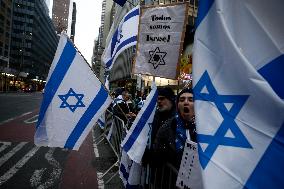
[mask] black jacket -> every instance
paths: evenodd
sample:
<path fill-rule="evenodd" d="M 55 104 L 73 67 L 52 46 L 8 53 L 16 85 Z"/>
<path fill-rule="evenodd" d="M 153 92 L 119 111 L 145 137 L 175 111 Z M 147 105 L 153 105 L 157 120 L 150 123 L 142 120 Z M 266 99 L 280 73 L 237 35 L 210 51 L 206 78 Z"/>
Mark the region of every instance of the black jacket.
<path fill-rule="evenodd" d="M 168 120 L 173 118 L 175 115 L 175 109 L 173 108 L 169 111 L 163 112 L 159 112 L 158 109 L 155 113 L 152 125 L 151 137 L 151 141 L 152 145 L 154 143 L 157 132 L 162 125 Z"/>
<path fill-rule="evenodd" d="M 178 170 L 179 169 L 180 163 L 182 158 L 183 150 L 178 152 L 176 149 L 176 141 L 175 143 L 176 138 L 176 134 L 177 122 L 176 117 L 172 117 L 174 118 L 167 120 L 158 131 L 153 146 L 153 161 L 155 161 L 155 164 L 159 164 L 163 163 L 168 162 L 175 166 Z M 190 131 L 191 139 L 196 142 L 196 132 L 192 133 Z M 193 125 L 194 123 L 189 122 L 184 125 Z M 195 130 L 195 126 L 194 124 L 194 128 Z"/>
<path fill-rule="evenodd" d="M 124 121 L 125 125 L 127 122 L 128 118 L 126 117 L 126 113 L 127 114 L 131 111 L 130 108 L 124 100 L 123 100 L 118 103 L 114 105 L 113 109 L 113 113 L 116 117 L 117 116 Z"/>
<path fill-rule="evenodd" d="M 152 162 L 153 156 L 152 158 L 153 150 L 153 146 L 156 136 L 157 132 L 162 125 L 165 124 L 166 121 L 173 118 L 175 114 L 175 110 L 173 107 L 170 111 L 162 112 L 156 111 L 154 117 L 152 124 L 152 126 L 150 138 L 151 142 L 150 149 L 146 147 L 142 160 L 143 165 L 150 164 L 150 166 L 152 165 L 153 161 Z"/>

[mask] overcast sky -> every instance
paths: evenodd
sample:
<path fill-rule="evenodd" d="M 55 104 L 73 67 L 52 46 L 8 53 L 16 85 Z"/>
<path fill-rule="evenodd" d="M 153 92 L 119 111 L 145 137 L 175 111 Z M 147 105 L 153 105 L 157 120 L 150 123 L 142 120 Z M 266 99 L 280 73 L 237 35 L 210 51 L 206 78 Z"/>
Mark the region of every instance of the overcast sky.
<path fill-rule="evenodd" d="M 94 41 L 98 36 L 99 30 L 99 28 L 101 24 L 102 0 L 72 0 L 77 3 L 76 4 L 77 13 L 76 17 L 75 36 L 75 42 L 74 42 L 78 49 L 82 54 L 89 64 L 91 64 L 91 59 L 93 51 Z M 53 1 L 51 0 L 45 0 L 49 8 L 50 17 L 52 18 L 52 9 Z"/>
<path fill-rule="evenodd" d="M 102 0 L 74 0 L 75 3 L 76 1 L 77 14 L 76 18 L 75 35 L 75 44 L 79 50 L 88 62 L 90 65 L 93 51 L 94 41 L 94 39 L 98 37 L 99 29 L 101 22 Z"/>

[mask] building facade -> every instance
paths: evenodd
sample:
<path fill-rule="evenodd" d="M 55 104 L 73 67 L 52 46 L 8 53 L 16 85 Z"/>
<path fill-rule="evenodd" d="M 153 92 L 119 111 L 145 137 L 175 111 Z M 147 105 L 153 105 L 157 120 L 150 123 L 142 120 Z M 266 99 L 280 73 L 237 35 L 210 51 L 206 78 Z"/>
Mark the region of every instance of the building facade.
<path fill-rule="evenodd" d="M 76 3 L 74 1 L 73 3 L 72 18 L 71 30 L 71 34 L 70 38 L 74 43 L 75 37 L 75 33 L 76 19 L 77 11 L 76 7 Z"/>
<path fill-rule="evenodd" d="M 101 61 L 101 56 L 106 46 L 110 41 L 113 34 L 124 15 L 135 6 L 138 4 L 141 6 L 149 6 L 154 5 L 156 6 L 174 3 L 183 2 L 188 2 L 189 7 L 188 12 L 188 20 L 186 28 L 186 32 L 184 42 L 184 49 L 187 49 L 193 43 L 194 29 L 194 22 L 197 15 L 198 0 L 140 0 L 132 0 L 127 1 L 125 5 L 121 7 L 115 3 L 112 6 L 112 14 L 105 14 L 106 11 L 105 4 L 107 1 L 105 0 L 103 4 L 102 19 L 102 24 L 100 29 L 100 33 L 97 39 L 94 44 L 93 67 L 96 72 L 100 77 L 103 82 L 105 75 L 109 75 L 110 89 L 123 86 L 130 86 L 130 90 L 136 87 L 136 90 L 142 91 L 146 88 L 150 88 L 152 80 L 155 80 L 156 84 L 159 86 L 167 85 L 172 86 L 173 89 L 178 89 L 179 85 L 183 82 L 183 79 L 179 80 L 175 80 L 163 78 L 148 76 L 139 74 L 137 75 L 132 73 L 132 67 L 135 56 L 136 51 L 136 47 L 131 47 L 127 49 L 118 56 L 115 63 L 109 73 L 105 73 L 104 65 Z M 108 17 L 111 21 L 111 25 L 109 30 L 105 30 L 105 24 Z"/>
<path fill-rule="evenodd" d="M 52 61 L 58 44 L 58 37 L 56 34 L 55 29 L 49 16 L 46 4 L 43 0 L 13 0 L 13 5 L 11 35 L 10 45 L 9 62 L 9 68 L 11 76 L 5 83 L 9 86 L 9 90 L 17 90 L 32 82 L 32 80 L 37 81 L 42 81 L 46 79 Z M 34 87 L 35 91 L 38 88 Z"/>
<path fill-rule="evenodd" d="M 8 71 L 7 68 L 9 68 L 9 59 L 10 45 L 11 35 L 12 15 L 12 0 L 4 0 L 0 1 L 0 70 L 4 71 L 4 68 L 7 72 Z"/>
<path fill-rule="evenodd" d="M 101 80 L 102 81 L 104 81 L 104 77 L 105 73 L 104 72 L 104 68 L 101 62 L 101 57 L 103 52 L 105 48 L 108 35 L 111 26 L 113 22 L 114 12 L 114 4 L 113 0 L 103 0 L 102 5 L 101 25 L 99 29 L 99 34 L 97 38 L 94 42 L 93 54 L 92 59 L 92 66 L 96 74 Z"/>
<path fill-rule="evenodd" d="M 53 0 L 52 16 L 52 20 L 54 25 L 56 29 L 57 34 L 59 34 L 63 31 L 66 32 L 69 37 L 71 36 L 71 27 L 72 19 L 73 5 L 73 1 L 71 0 Z"/>

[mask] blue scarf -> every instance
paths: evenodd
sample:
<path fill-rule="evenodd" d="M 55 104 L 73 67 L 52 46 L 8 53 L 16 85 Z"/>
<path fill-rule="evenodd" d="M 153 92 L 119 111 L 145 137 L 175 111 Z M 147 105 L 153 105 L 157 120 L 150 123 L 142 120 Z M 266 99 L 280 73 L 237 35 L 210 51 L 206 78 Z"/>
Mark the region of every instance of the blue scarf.
<path fill-rule="evenodd" d="M 176 143 L 176 150 L 178 153 L 183 151 L 185 143 L 187 138 L 186 134 L 186 130 L 184 126 L 184 124 L 179 115 L 177 113 L 175 117 L 177 121 L 176 134 L 175 145 Z"/>

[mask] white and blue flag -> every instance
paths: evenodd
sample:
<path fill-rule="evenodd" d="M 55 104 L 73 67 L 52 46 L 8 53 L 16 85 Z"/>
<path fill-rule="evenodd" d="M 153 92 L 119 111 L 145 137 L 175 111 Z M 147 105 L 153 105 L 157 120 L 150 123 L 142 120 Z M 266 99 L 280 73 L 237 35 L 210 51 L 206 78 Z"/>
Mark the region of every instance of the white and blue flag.
<path fill-rule="evenodd" d="M 102 129 L 104 129 L 105 125 L 105 115 L 104 114 L 100 116 L 102 117 L 99 117 L 97 122 L 98 126 Z"/>
<path fill-rule="evenodd" d="M 114 33 L 102 56 L 102 60 L 104 63 L 107 69 L 111 69 L 118 55 L 126 49 L 137 44 L 138 25 L 139 21 L 139 5 L 138 5 L 127 13 L 123 18 L 118 26 L 118 27 Z"/>
<path fill-rule="evenodd" d="M 143 172 L 143 168 L 141 164 L 134 162 L 136 161 L 131 160 L 127 154 L 123 149 L 122 152 L 120 163 L 120 166 L 119 171 L 120 177 L 126 189 L 137 189 L 142 188 L 139 186 L 143 185 L 143 178 L 142 176 Z"/>
<path fill-rule="evenodd" d="M 50 69 L 45 88 L 45 92 L 40 111 L 34 139 L 35 144 L 39 146 L 58 147 L 78 150 L 83 141 L 99 118 L 102 112 L 105 112 L 112 100 L 107 91 L 98 79 L 94 74 L 90 67 L 81 55 L 77 51 L 71 41 L 62 33 L 54 59 Z"/>
<path fill-rule="evenodd" d="M 264 189 L 268 188 L 279 189 L 284 187 L 283 173 L 284 167 L 284 75 L 284 26 L 283 22 L 284 14 L 284 0 L 276 0 L 269 2 L 262 0 L 213 0 L 205 1 L 199 3 L 197 26 L 194 43 L 193 60 L 193 80 L 199 151 L 199 157 L 202 170 L 204 188 L 216 189 L 225 188 L 253 188 Z"/>
<path fill-rule="evenodd" d="M 142 157 L 146 148 L 150 132 L 151 126 L 154 116 L 156 108 L 156 105 L 158 94 L 157 88 L 154 82 L 153 82 L 151 91 L 146 100 L 144 105 L 138 114 L 126 136 L 121 144 L 122 148 L 122 153 L 119 172 L 121 178 L 126 188 L 139 188 L 139 185 L 143 184 L 141 181 L 142 172 L 143 172 L 141 163 Z"/>
<path fill-rule="evenodd" d="M 156 108 L 156 104 L 158 95 L 157 88 L 154 82 L 153 83 L 151 89 L 151 91 L 147 97 L 144 105 L 140 111 L 139 112 L 126 136 L 122 142 L 121 145 L 123 150 L 127 153 L 131 160 L 135 161 L 136 163 L 140 163 L 146 147 L 152 122 L 153 120 Z"/>

